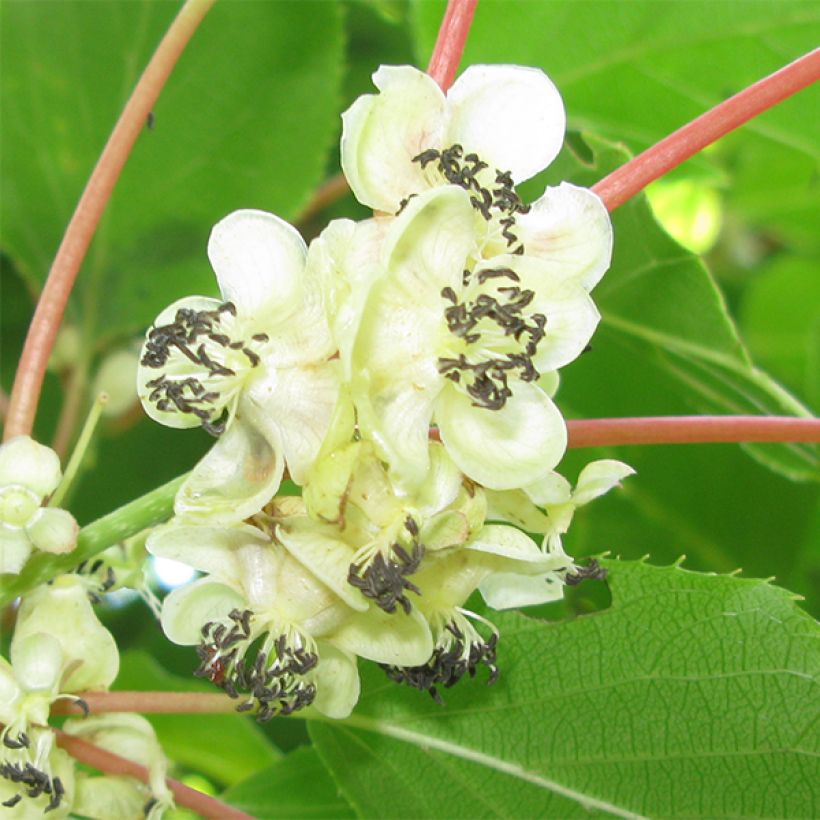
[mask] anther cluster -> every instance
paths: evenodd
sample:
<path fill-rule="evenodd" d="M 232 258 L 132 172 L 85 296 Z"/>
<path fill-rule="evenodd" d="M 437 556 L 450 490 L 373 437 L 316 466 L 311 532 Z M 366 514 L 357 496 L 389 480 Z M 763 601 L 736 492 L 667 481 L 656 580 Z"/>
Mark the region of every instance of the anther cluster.
<path fill-rule="evenodd" d="M 284 633 L 272 642 L 270 651 L 259 650 L 251 664 L 238 647 L 251 639 L 251 611 L 234 609 L 228 614 L 233 624 L 230 628 L 224 623 L 209 622 L 202 627 L 203 640 L 197 651 L 202 662 L 195 675 L 207 678 L 226 692 L 231 698 L 244 700 L 237 707 L 237 711 L 244 712 L 257 708 L 256 717 L 260 723 L 278 715 L 286 716 L 310 705 L 316 697 L 316 686 L 305 678 L 318 664 L 318 654 L 307 650 L 298 640 L 292 646 Z"/>
<path fill-rule="evenodd" d="M 534 381 L 541 375 L 531 362 L 540 342 L 546 335 L 546 316 L 540 313 L 525 314 L 525 310 L 535 297 L 534 291 L 514 285 L 495 288 L 501 298 L 485 293 L 479 294 L 475 300 L 460 301 L 451 286 L 441 290 L 441 297 L 452 304 L 444 311 L 448 331 L 468 344 L 477 344 L 483 337 L 478 323 L 487 322 L 495 324 L 505 337 L 510 337 L 522 345 L 520 351 L 472 362 L 463 353 L 455 358 L 440 357 L 437 368 L 446 378 L 463 385 L 476 406 L 498 411 L 512 394 L 508 384 L 509 375 L 513 375 L 523 381 Z M 509 268 L 482 269 L 476 273 L 464 270 L 464 283 L 467 288 L 474 278 L 480 286 L 490 279 L 505 278 L 514 283 L 520 282 L 519 275 Z"/>
<path fill-rule="evenodd" d="M 424 555 L 425 549 L 418 539 L 418 526 L 412 518 L 408 518 L 404 525 L 411 537 L 410 552 L 397 542 L 390 546 L 387 557 L 379 550 L 370 560 L 351 564 L 349 570 L 348 583 L 361 591 L 364 596 L 371 599 L 383 610 L 388 613 L 394 613 L 400 605 L 407 615 L 412 611 L 412 603 L 405 593 L 409 591 L 420 595 L 422 591 L 406 577 L 418 571 Z"/>
<path fill-rule="evenodd" d="M 51 798 L 43 811 L 46 813 L 59 807 L 65 793 L 64 785 L 59 777 L 52 778 L 45 772 L 38 769 L 29 762 L 24 764 L 5 762 L 0 765 L 0 776 L 22 787 L 21 791 L 0 804 L 7 808 L 12 808 L 20 802 L 24 795 L 30 798 L 37 798 L 43 795 L 47 795 Z M 11 748 L 21 748 L 10 745 L 4 736 L 3 743 Z"/>
<path fill-rule="evenodd" d="M 446 688 L 453 687 L 466 673 L 473 679 L 479 666 L 484 665 L 489 669 L 488 686 L 497 682 L 499 671 L 496 664 L 496 651 L 498 635 L 494 632 L 487 641 L 468 640 L 456 623 L 450 621 L 445 628 L 453 639 L 436 646 L 430 660 L 423 665 L 412 667 L 401 667 L 379 664 L 390 680 L 400 684 L 404 683 L 412 687 L 429 693 L 436 703 L 442 705 L 443 701 L 436 687 L 441 684 Z"/>

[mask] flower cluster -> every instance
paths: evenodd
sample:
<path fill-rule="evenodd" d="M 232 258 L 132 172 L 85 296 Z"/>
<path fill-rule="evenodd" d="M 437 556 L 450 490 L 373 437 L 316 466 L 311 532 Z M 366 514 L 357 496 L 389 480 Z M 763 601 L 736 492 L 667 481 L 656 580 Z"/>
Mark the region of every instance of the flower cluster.
<path fill-rule="evenodd" d="M 585 467 L 574 490 L 554 469 L 567 447 L 566 425 L 553 400 L 558 370 L 584 352 L 600 318 L 589 293 L 610 264 L 611 228 L 605 207 L 592 192 L 567 184 L 548 189 L 532 205 L 523 203 L 514 186 L 545 168 L 562 147 L 565 119 L 559 94 L 542 71 L 510 66 L 473 66 L 444 94 L 428 76 L 410 67 L 383 67 L 373 76 L 380 93 L 359 98 L 343 116 L 342 165 L 352 191 L 377 214 L 361 222 L 335 220 L 308 247 L 295 229 L 271 213 L 238 210 L 215 225 L 207 248 L 222 297 L 183 297 L 160 314 L 146 335 L 138 376 L 138 395 L 151 418 L 175 428 L 202 427 L 218 440 L 179 489 L 173 519 L 147 539 L 150 553 L 184 562 L 204 574 L 164 599 L 161 625 L 172 642 L 198 646 L 198 671 L 262 720 L 311 706 L 331 718 L 349 715 L 359 696 L 357 657 L 377 662 L 391 679 L 442 697 L 440 691 L 485 666 L 489 683 L 498 677 L 498 633 L 493 624 L 464 607 L 475 590 L 496 610 L 559 599 L 564 586 L 601 573 L 595 563 L 579 568 L 561 545 L 575 509 L 608 490 L 633 471 L 617 461 L 599 461 Z M 302 493 L 279 492 L 285 472 Z"/>

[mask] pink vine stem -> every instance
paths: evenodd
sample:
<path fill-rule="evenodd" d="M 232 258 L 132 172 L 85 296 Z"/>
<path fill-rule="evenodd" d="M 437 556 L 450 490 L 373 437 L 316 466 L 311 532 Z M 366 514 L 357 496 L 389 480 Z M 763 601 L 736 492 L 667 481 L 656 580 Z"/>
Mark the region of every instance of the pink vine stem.
<path fill-rule="evenodd" d="M 149 783 L 149 772 L 145 767 L 105 750 L 78 737 L 73 736 L 58 729 L 53 729 L 57 737 L 57 743 L 75 759 L 107 774 L 132 776 L 145 783 Z M 191 788 L 175 780 L 168 778 L 167 782 L 178 804 L 194 811 L 207 820 L 254 820 L 253 817 L 233 807 L 218 799 Z"/>
<path fill-rule="evenodd" d="M 665 174 L 710 144 L 758 115 L 820 79 L 820 47 L 762 79 L 693 120 L 611 173 L 591 188 L 611 211 L 623 204 L 653 181 Z"/>
<path fill-rule="evenodd" d="M 165 83 L 186 45 L 215 0 L 187 0 L 165 35 L 142 75 L 116 124 L 84 190 L 57 252 L 31 322 L 17 370 L 6 416 L 4 439 L 31 433 L 47 364 L 71 290 L 92 238 L 122 169 Z"/>
<path fill-rule="evenodd" d="M 570 448 L 626 445 L 750 442 L 820 442 L 820 420 L 812 418 L 740 416 L 679 416 L 675 417 L 650 417 L 571 420 L 567 422 Z"/>
<path fill-rule="evenodd" d="M 438 84 L 445 93 L 452 86 L 462 56 L 474 15 L 478 0 L 449 0 L 428 67 L 427 72 Z"/>

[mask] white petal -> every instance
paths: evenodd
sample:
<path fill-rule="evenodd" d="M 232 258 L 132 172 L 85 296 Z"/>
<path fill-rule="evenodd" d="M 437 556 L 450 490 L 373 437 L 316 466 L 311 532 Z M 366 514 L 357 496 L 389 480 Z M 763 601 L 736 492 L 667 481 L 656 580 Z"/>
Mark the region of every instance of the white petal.
<path fill-rule="evenodd" d="M 136 779 L 125 776 L 108 775 L 106 776 L 88 776 L 79 778 L 76 783 L 76 791 L 71 807 L 75 815 L 92 818 L 136 818 L 145 816 L 143 809 L 151 797 L 146 788 Z"/>
<path fill-rule="evenodd" d="M 558 473 L 551 471 L 523 488 L 529 498 L 535 503 L 541 506 L 566 503 L 572 497 L 572 488 L 568 481 Z"/>
<path fill-rule="evenodd" d="M 51 553 L 58 554 L 69 552 L 76 547 L 79 527 L 73 516 L 65 510 L 54 508 L 44 508 L 39 511 L 34 522 L 25 528 L 33 544 L 40 550 Z"/>
<path fill-rule="evenodd" d="M 181 645 L 196 645 L 202 640 L 201 629 L 203 625 L 211 621 L 224 620 L 233 608 L 246 609 L 246 604 L 242 596 L 231 587 L 203 578 L 189 585 L 175 589 L 163 601 L 161 620 L 163 630 L 171 642 Z"/>
<path fill-rule="evenodd" d="M 308 366 L 275 369 L 271 368 L 251 383 L 240 401 L 239 412 L 259 427 L 276 425 L 281 441 L 283 455 L 293 480 L 300 484 L 304 483 L 307 471 L 315 459 L 328 430 L 339 393 L 339 370 L 336 362 L 330 361 Z"/>
<path fill-rule="evenodd" d="M 347 582 L 350 567 L 354 552 L 343 542 L 322 531 L 318 526 L 306 519 L 302 527 L 295 522 L 286 528 L 277 527 L 276 537 L 284 545 L 287 551 L 354 610 L 366 611 L 369 605 L 362 595 Z"/>
<path fill-rule="evenodd" d="M 287 317 L 298 304 L 302 289 L 306 252 L 306 244 L 296 229 L 275 215 L 257 210 L 240 210 L 229 215 L 214 226 L 208 244 L 208 254 L 224 298 L 236 306 L 238 315 L 258 326 L 273 325 Z"/>
<path fill-rule="evenodd" d="M 433 641 L 427 621 L 415 607 L 407 616 L 402 610 L 390 615 L 374 607 L 367 612 L 355 614 L 337 630 L 333 637 L 334 643 L 348 651 L 367 659 L 386 664 L 402 666 L 414 666 L 424 664 L 430 657 L 433 650 Z"/>
<path fill-rule="evenodd" d="M 451 115 L 447 137 L 448 143 L 461 143 L 466 153 L 475 152 L 495 170 L 510 171 L 516 183 L 530 178 L 548 166 L 562 148 L 565 128 L 565 114 L 560 94 L 547 76 L 539 69 L 508 65 L 472 65 L 458 78 L 447 95 Z"/>
<path fill-rule="evenodd" d="M 546 515 L 534 505 L 525 493 L 520 490 L 510 491 L 485 491 L 487 499 L 488 507 L 486 519 L 490 521 L 505 521 L 513 524 L 527 532 L 536 533 L 546 533 L 550 528 L 550 522 Z"/>
<path fill-rule="evenodd" d="M 175 511 L 177 515 L 211 524 L 228 524 L 240 521 L 257 512 L 274 496 L 280 484 L 284 468 L 282 447 L 276 428 L 272 425 L 263 431 L 239 416 L 239 412 L 233 423 L 198 464 L 179 490 L 175 502 Z"/>
<path fill-rule="evenodd" d="M 564 584 L 551 572 L 540 575 L 526 575 L 504 572 L 498 572 L 489 576 L 480 584 L 479 589 L 487 605 L 497 610 L 502 610 L 541 604 L 556 600 L 560 600 L 563 596 Z"/>
<path fill-rule="evenodd" d="M 604 494 L 617 485 L 626 477 L 635 474 L 635 470 L 625 463 L 615 460 L 599 460 L 590 463 L 584 467 L 580 474 L 572 500 L 575 506 L 581 506 Z"/>
<path fill-rule="evenodd" d="M 454 502 L 462 488 L 463 477 L 460 471 L 447 453 L 443 445 L 437 442 L 431 442 L 429 447 L 430 469 L 424 484 L 414 500 L 417 506 L 424 515 L 431 515 L 442 510 Z"/>
<path fill-rule="evenodd" d="M 238 525 L 231 527 L 181 526 L 176 523 L 153 530 L 146 542 L 146 548 L 152 555 L 181 562 L 231 585 L 240 586 L 242 582 L 242 568 L 236 554 L 247 545 L 267 546 L 270 542 L 269 538 L 255 528 L 247 525 Z"/>
<path fill-rule="evenodd" d="M 18 574 L 24 565 L 32 550 L 32 544 L 24 529 L 7 527 L 0 522 L 0 574 Z"/>
<path fill-rule="evenodd" d="M 12 642 L 10 657 L 17 681 L 29 693 L 41 693 L 47 695 L 57 694 L 65 658 L 61 644 L 57 638 L 45 632 L 29 632 Z"/>
<path fill-rule="evenodd" d="M 470 398 L 448 384 L 436 404 L 435 414 L 442 440 L 450 455 L 463 472 L 477 482 L 491 489 L 514 489 L 532 482 L 556 465 L 565 451 L 567 438 L 563 417 L 552 402 L 541 390 L 531 383 L 518 383 L 513 388 L 513 394 L 502 409 L 495 411 L 473 406 Z"/>
<path fill-rule="evenodd" d="M 536 543 L 522 531 L 510 526 L 492 524 L 484 526 L 472 541 L 466 545 L 467 549 L 499 556 L 516 561 L 532 562 L 541 560 L 544 556 Z"/>
<path fill-rule="evenodd" d="M 318 711 L 332 719 L 342 719 L 349 716 L 358 700 L 360 692 L 360 683 L 355 656 L 340 650 L 325 641 L 318 644 L 319 663 L 316 669 L 317 692 L 313 704 Z"/>
<path fill-rule="evenodd" d="M 54 451 L 26 436 L 16 436 L 0 446 L 0 488 L 12 484 L 18 484 L 36 493 L 41 499 L 51 494 L 57 486 L 61 477 L 59 458 Z"/>
<path fill-rule="evenodd" d="M 517 216 L 516 233 L 525 246 L 527 255 L 537 256 L 548 262 L 551 275 L 556 279 L 577 281 L 587 290 L 591 290 L 601 278 L 610 265 L 613 239 L 610 217 L 601 199 L 588 189 L 563 182 L 557 187 L 548 187 L 543 195 L 533 203 L 528 213 Z"/>
<path fill-rule="evenodd" d="M 427 189 L 428 185 L 420 165 L 411 160 L 426 148 L 442 148 L 441 139 L 445 122 L 446 102 L 437 84 L 427 75 L 409 66 L 398 67 L 382 66 L 373 76 L 374 83 L 381 93 L 359 97 L 342 116 L 341 163 L 346 178 L 357 199 L 374 210 L 395 213 L 404 198 Z"/>

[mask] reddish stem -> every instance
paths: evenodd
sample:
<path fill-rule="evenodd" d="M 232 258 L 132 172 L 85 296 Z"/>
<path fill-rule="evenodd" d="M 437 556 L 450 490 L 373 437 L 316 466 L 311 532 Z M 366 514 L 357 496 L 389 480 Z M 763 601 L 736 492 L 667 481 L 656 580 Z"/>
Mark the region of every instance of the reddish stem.
<path fill-rule="evenodd" d="M 592 189 L 603 200 L 609 211 L 613 211 L 652 182 L 721 137 L 792 95 L 820 79 L 820 47 L 752 85 L 698 117 L 634 158 L 597 183 Z"/>
<path fill-rule="evenodd" d="M 652 417 L 575 420 L 567 422 L 570 448 L 625 445 L 750 442 L 820 442 L 820 419 L 808 418 L 740 416 L 680 416 L 676 417 Z"/>
<path fill-rule="evenodd" d="M 149 772 L 145 767 L 105 750 L 86 741 L 54 728 L 58 744 L 77 760 L 107 774 L 132 776 L 147 784 L 149 780 Z M 218 799 L 191 788 L 168 777 L 167 782 L 177 803 L 196 812 L 201 816 L 210 820 L 254 820 L 253 817 L 229 805 Z"/>
<path fill-rule="evenodd" d="M 445 93 L 452 85 L 462 56 L 477 4 L 479 0 L 449 0 L 428 67 L 427 72 L 438 84 Z"/>
<path fill-rule="evenodd" d="M 211 713 L 234 712 L 237 702 L 218 692 L 204 693 L 155 691 L 125 691 L 93 692 L 82 693 L 81 697 L 91 714 L 114 712 L 164 713 Z M 52 705 L 52 714 L 84 714 L 84 710 L 75 701 L 59 700 Z"/>
<path fill-rule="evenodd" d="M 39 300 L 30 326 L 17 370 L 7 413 L 4 439 L 31 433 L 47 364 L 71 290 L 94 233 L 127 158 L 176 62 L 199 24 L 215 0 L 187 0 L 162 40 L 129 99 L 91 175 L 61 242 Z"/>

